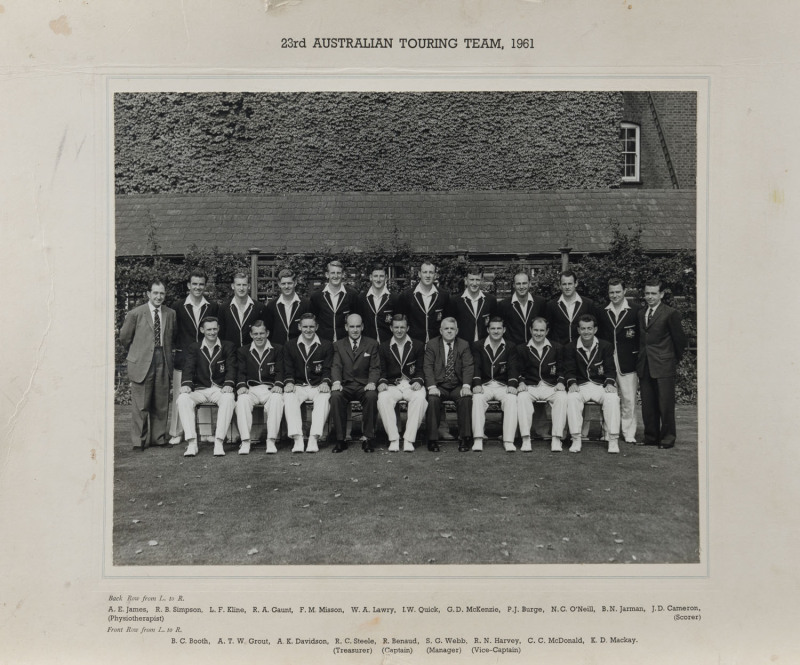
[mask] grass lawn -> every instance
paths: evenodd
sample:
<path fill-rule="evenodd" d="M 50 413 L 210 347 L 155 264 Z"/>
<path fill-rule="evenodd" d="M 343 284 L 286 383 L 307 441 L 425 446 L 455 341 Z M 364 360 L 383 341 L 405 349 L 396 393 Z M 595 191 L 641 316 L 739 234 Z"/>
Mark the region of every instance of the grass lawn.
<path fill-rule="evenodd" d="M 497 439 L 485 441 L 483 453 L 459 453 L 455 442 L 444 442 L 440 453 L 430 453 L 423 446 L 413 453 L 388 453 L 384 443 L 372 454 L 364 454 L 356 442 L 345 452 L 334 456 L 327 445 L 317 454 L 291 454 L 289 441 L 279 445 L 279 454 L 267 456 L 262 442 L 247 456 L 236 455 L 236 444 L 226 444 L 227 456 L 214 459 L 211 444 L 201 444 L 197 458 L 183 458 L 185 445 L 132 451 L 129 406 L 116 406 L 115 410 L 113 558 L 115 565 L 316 564 L 690 563 L 699 561 L 697 407 L 677 406 L 678 442 L 672 451 L 620 443 L 621 455 L 609 455 L 600 442 L 585 442 L 581 454 L 550 453 L 549 442 L 535 441 L 533 453 L 506 453 Z"/>

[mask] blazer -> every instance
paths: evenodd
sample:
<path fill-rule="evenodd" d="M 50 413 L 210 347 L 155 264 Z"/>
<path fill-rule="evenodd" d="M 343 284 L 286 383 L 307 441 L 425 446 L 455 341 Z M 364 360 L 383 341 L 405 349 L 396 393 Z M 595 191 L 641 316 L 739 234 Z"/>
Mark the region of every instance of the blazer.
<path fill-rule="evenodd" d="M 192 343 L 186 351 L 181 387 L 187 386 L 193 389 L 209 388 L 213 385 L 235 387 L 237 372 L 236 344 L 223 340 L 218 340 L 219 344 L 210 360 L 202 348 L 202 344 Z"/>
<path fill-rule="evenodd" d="M 500 301 L 497 306 L 497 312 L 504 320 L 506 329 L 505 338 L 513 348 L 520 344 L 525 344 L 530 341 L 530 326 L 533 319 L 539 316 L 546 317 L 546 311 L 547 301 L 542 297 L 529 294 L 528 300 L 532 303 L 527 312 L 523 312 L 519 304 L 514 302 L 510 298 Z"/>
<path fill-rule="evenodd" d="M 299 326 L 300 318 L 303 314 L 311 312 L 311 306 L 309 298 L 301 298 L 290 307 L 288 313 L 278 297 L 266 303 L 266 315 L 270 325 L 270 343 L 284 345 L 291 340 L 297 339 L 300 334 Z"/>
<path fill-rule="evenodd" d="M 362 317 L 364 327 L 362 335 L 376 340 L 380 343 L 392 339 L 391 324 L 393 315 L 400 313 L 400 294 L 388 292 L 388 297 L 384 296 L 379 303 L 373 303 L 373 299 L 368 297 L 368 290 L 358 294 L 357 305 L 358 312 Z"/>
<path fill-rule="evenodd" d="M 426 387 L 438 386 L 444 383 L 445 363 L 445 342 L 440 336 L 430 340 L 425 349 L 423 371 Z M 474 377 L 474 362 L 469 343 L 457 337 L 453 342 L 454 366 L 455 377 L 459 385 L 471 385 Z"/>
<path fill-rule="evenodd" d="M 155 335 L 154 326 L 148 302 L 129 311 L 120 330 L 119 337 L 120 342 L 127 351 L 127 366 L 128 376 L 131 381 L 138 383 L 143 382 L 151 365 L 155 348 Z M 173 359 L 172 354 L 177 332 L 175 311 L 162 304 L 159 316 L 161 323 L 164 356 L 168 371 L 171 373 L 173 369 Z"/>
<path fill-rule="evenodd" d="M 414 339 L 426 343 L 430 339 L 438 335 L 442 320 L 451 314 L 450 294 L 437 286 L 437 292 L 432 298 L 430 307 L 426 313 L 423 297 L 412 288 L 406 289 L 401 296 L 401 310 L 408 317 L 409 326 L 408 335 Z"/>
<path fill-rule="evenodd" d="M 357 353 L 353 354 L 352 341 L 349 336 L 334 343 L 334 352 L 331 376 L 333 382 L 339 381 L 346 387 L 363 387 L 370 383 L 377 385 L 380 379 L 380 369 L 379 346 L 375 340 L 362 335 L 360 339 Z"/>
<path fill-rule="evenodd" d="M 451 298 L 451 315 L 456 319 L 458 326 L 458 336 L 465 340 L 471 345 L 486 336 L 489 319 L 497 313 L 497 298 L 491 294 L 485 294 L 479 301 L 477 317 L 471 304 L 463 295 Z"/>
<path fill-rule="evenodd" d="M 601 313 L 595 302 L 587 297 L 581 296 L 581 303 L 576 306 L 572 319 L 570 321 L 566 310 L 558 298 L 547 302 L 546 317 L 550 325 L 549 337 L 558 343 L 566 345 L 577 339 L 578 323 L 580 316 L 584 314 L 592 314 L 600 321 Z"/>
<path fill-rule="evenodd" d="M 312 350 L 309 356 L 305 357 L 298 346 L 302 343 L 300 339 L 287 343 L 284 347 L 284 381 L 285 385 L 297 383 L 303 385 L 308 385 L 316 387 L 324 383 L 331 385 L 331 373 L 333 358 L 333 345 L 325 340 L 320 340 L 319 344 L 312 345 Z"/>
<path fill-rule="evenodd" d="M 391 344 L 392 340 L 388 340 L 382 343 L 379 348 L 380 370 L 380 376 L 379 383 L 394 385 L 405 379 L 412 383 L 418 383 L 420 387 L 424 385 L 423 372 L 425 345 L 417 340 L 411 339 L 404 348 L 402 358 L 398 353 L 395 346 Z"/>
<path fill-rule="evenodd" d="M 352 313 L 358 313 L 357 301 L 358 293 L 350 287 L 345 286 L 344 295 L 340 297 L 338 307 L 334 313 L 329 293 L 323 290 L 316 291 L 310 295 L 310 311 L 316 315 L 319 326 L 317 333 L 321 340 L 332 342 L 347 337 L 345 322 L 348 315 Z"/>
<path fill-rule="evenodd" d="M 678 363 L 682 357 L 687 344 L 687 339 L 682 326 L 682 317 L 679 311 L 661 303 L 657 308 L 651 320 L 649 325 L 645 325 L 645 319 L 648 308 L 643 306 L 639 311 L 640 347 L 639 356 L 637 360 L 637 371 L 640 377 L 645 377 L 646 366 L 649 370 L 649 376 L 655 379 L 674 376 Z"/>
<path fill-rule="evenodd" d="M 616 320 L 613 312 L 607 308 L 602 310 L 599 319 L 599 326 L 598 337 L 607 341 L 613 345 L 621 374 L 629 374 L 635 372 L 640 343 L 640 327 L 637 307 L 629 302 L 629 309 L 623 310 L 620 320 Z"/>
<path fill-rule="evenodd" d="M 238 311 L 232 298 L 220 306 L 219 310 L 220 326 L 220 338 L 233 343 L 237 347 L 248 346 L 253 342 L 250 333 L 250 327 L 256 320 L 263 320 L 268 330 L 272 328 L 271 323 L 268 319 L 266 309 L 263 303 L 256 301 L 245 310 L 244 319 L 240 321 Z"/>
<path fill-rule="evenodd" d="M 566 385 L 566 373 L 564 365 L 564 347 L 556 342 L 550 342 L 544 346 L 541 358 L 530 344 L 521 344 L 517 345 L 511 358 L 511 367 L 510 372 L 517 374 L 519 382 L 527 385 L 536 386 L 541 382 L 553 387 L 559 383 Z"/>
<path fill-rule="evenodd" d="M 260 359 L 252 346 L 240 347 L 237 351 L 237 377 L 236 388 L 249 387 L 264 385 L 271 387 L 283 387 L 284 370 L 283 345 L 272 345 Z"/>
<path fill-rule="evenodd" d="M 473 387 L 481 385 L 485 382 L 496 381 L 501 384 L 516 387 L 519 379 L 515 374 L 509 375 L 511 364 L 510 360 L 515 348 L 504 340 L 496 357 L 490 355 L 486 337 L 472 344 L 472 350 L 474 365 Z"/>
<path fill-rule="evenodd" d="M 567 385 L 592 383 L 606 386 L 611 385 L 616 387 L 616 369 L 613 353 L 613 346 L 604 340 L 597 339 L 598 343 L 587 357 L 582 347 L 578 348 L 579 338 L 565 347 L 565 363 L 567 378 Z"/>
<path fill-rule="evenodd" d="M 200 343 L 203 339 L 203 335 L 199 328 L 198 322 L 207 316 L 218 316 L 219 307 L 216 303 L 208 302 L 201 307 L 199 319 L 195 322 L 192 306 L 186 303 L 184 298 L 173 303 L 170 307 L 176 311 L 177 331 L 176 352 L 188 348 L 192 342 Z"/>

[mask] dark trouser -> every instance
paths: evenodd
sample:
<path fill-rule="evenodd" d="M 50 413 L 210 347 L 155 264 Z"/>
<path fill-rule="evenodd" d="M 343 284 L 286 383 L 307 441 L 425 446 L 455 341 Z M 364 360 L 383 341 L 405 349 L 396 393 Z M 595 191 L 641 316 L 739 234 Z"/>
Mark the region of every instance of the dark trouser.
<path fill-rule="evenodd" d="M 154 445 L 166 445 L 167 423 L 167 418 L 169 403 L 169 377 L 162 348 L 155 348 L 150 367 L 143 382 L 139 383 L 131 381 L 131 399 L 132 411 L 131 432 L 133 445 L 144 447 L 150 442 Z"/>
<path fill-rule="evenodd" d="M 347 408 L 349 401 L 358 400 L 362 407 L 362 433 L 369 439 L 374 439 L 375 433 L 375 425 L 377 417 L 377 405 L 378 395 L 377 390 L 366 391 L 363 387 L 351 386 L 343 386 L 341 391 L 331 391 L 330 408 L 337 441 L 344 441 L 347 423 Z"/>
<path fill-rule="evenodd" d="M 438 430 L 440 422 L 440 405 L 443 400 L 449 400 L 456 403 L 459 438 L 467 438 L 472 436 L 471 422 L 472 404 L 472 396 L 460 397 L 461 385 L 451 389 L 439 387 L 441 396 L 427 395 L 428 407 L 426 413 L 426 426 L 429 442 L 438 441 Z"/>
<path fill-rule="evenodd" d="M 676 437 L 675 408 L 675 376 L 652 378 L 649 371 L 649 365 L 645 362 L 644 371 L 639 375 L 642 406 L 642 414 L 644 425 L 644 444 L 674 444 Z"/>

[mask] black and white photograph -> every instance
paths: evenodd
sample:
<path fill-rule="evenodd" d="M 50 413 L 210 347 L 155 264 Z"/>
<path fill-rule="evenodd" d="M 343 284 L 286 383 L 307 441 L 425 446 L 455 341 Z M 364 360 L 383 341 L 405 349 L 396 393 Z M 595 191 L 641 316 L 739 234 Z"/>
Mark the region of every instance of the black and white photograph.
<path fill-rule="evenodd" d="M 231 565 L 663 564 L 700 562 L 697 323 L 697 93 L 693 91 L 494 91 L 456 92 L 118 92 L 114 94 L 115 322 L 113 562 L 125 566 Z"/>

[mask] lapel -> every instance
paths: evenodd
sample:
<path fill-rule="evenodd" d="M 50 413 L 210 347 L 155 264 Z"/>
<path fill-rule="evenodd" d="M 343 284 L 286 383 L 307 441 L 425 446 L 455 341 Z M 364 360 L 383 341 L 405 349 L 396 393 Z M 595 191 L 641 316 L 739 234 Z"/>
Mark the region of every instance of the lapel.
<path fill-rule="evenodd" d="M 521 302 L 520 304 L 518 300 L 513 303 L 513 308 L 523 323 L 525 328 L 527 328 L 527 322 L 532 306 L 531 296 L 527 297 L 525 312 L 523 314 Z"/>

